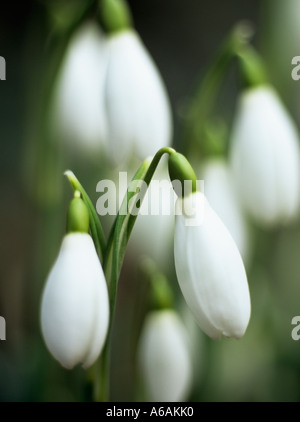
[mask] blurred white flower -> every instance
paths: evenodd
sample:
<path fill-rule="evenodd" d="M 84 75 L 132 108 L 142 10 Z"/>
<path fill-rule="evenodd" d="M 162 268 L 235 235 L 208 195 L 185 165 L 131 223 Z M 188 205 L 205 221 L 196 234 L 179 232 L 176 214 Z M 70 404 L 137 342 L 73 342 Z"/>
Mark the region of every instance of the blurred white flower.
<path fill-rule="evenodd" d="M 234 185 L 230 167 L 223 158 L 214 158 L 207 161 L 204 166 L 202 176 L 204 180 L 204 185 L 205 195 L 213 209 L 215 210 L 230 232 L 238 247 L 244 262 L 247 262 L 249 257 L 249 248 L 250 244 L 249 239 L 249 234 L 247 224 L 243 210 Z"/>
<path fill-rule="evenodd" d="M 102 350 L 107 334 L 109 318 L 109 304 L 107 287 L 102 268 L 91 237 L 85 233 L 70 233 L 64 237 L 58 257 L 48 277 L 42 298 L 41 315 L 41 322 L 43 335 L 48 348 L 52 355 L 65 367 L 71 370 L 77 363 L 82 363 L 84 368 L 91 366 L 96 360 Z"/>
<path fill-rule="evenodd" d="M 175 312 L 171 310 L 162 310 L 160 311 L 154 311 L 147 315 L 142 331 L 138 349 L 140 370 L 148 395 L 148 400 L 156 402 L 174 402 L 183 401 L 187 399 L 190 390 L 192 379 L 192 371 L 188 337 L 185 327 Z"/>
<path fill-rule="evenodd" d="M 167 173 L 166 167 L 160 165 L 166 163 L 161 163 L 156 171 L 155 176 L 151 182 L 145 196 L 138 216 L 134 226 L 130 240 L 129 245 L 135 255 L 145 255 L 149 256 L 162 268 L 169 266 L 172 251 L 172 247 L 174 220 L 174 208 L 176 197 Z"/>
<path fill-rule="evenodd" d="M 233 173 L 238 192 L 249 214 L 258 222 L 266 226 L 270 226 L 288 222 L 298 216 L 300 200 L 300 162 L 299 139 L 296 127 L 274 90 L 268 86 L 260 86 L 248 90 L 242 94 L 239 102 L 238 111 L 234 124 L 232 137 L 231 158 Z"/>
<path fill-rule="evenodd" d="M 178 198 L 176 204 L 176 218 L 174 244 L 175 266 L 179 284 L 186 301 L 203 331 L 212 338 L 217 339 L 223 334 L 228 337 L 240 338 L 246 330 L 250 316 L 250 298 L 245 268 L 236 244 L 224 224 L 213 210 L 202 193 L 198 192 L 183 198 Z M 190 215 L 185 214 L 187 209 Z"/>
<path fill-rule="evenodd" d="M 106 138 L 106 120 L 104 102 L 104 85 L 107 62 L 105 38 L 96 23 L 88 22 L 82 26 L 76 31 L 71 40 L 64 59 L 58 78 L 53 99 L 52 124 L 53 135 L 67 142 L 70 147 L 91 156 L 96 153 L 98 153 L 103 149 Z"/>
<path fill-rule="evenodd" d="M 172 133 L 172 127 L 170 106 L 165 88 L 156 66 L 141 41 L 137 33 L 132 28 L 110 35 L 107 42 L 109 54 L 105 92 L 108 129 L 108 139 L 113 160 L 117 163 L 124 162 L 133 152 L 142 159 L 150 155 L 154 155 L 159 148 L 170 145 Z"/>

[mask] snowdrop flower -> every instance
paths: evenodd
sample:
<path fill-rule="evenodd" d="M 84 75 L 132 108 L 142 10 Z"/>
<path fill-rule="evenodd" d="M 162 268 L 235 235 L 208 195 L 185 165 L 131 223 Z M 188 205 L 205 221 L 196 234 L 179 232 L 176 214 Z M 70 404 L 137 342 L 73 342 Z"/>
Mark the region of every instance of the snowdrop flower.
<path fill-rule="evenodd" d="M 250 316 L 250 298 L 246 274 L 243 262 L 237 247 L 227 228 L 211 207 L 204 195 L 200 192 L 195 173 L 187 159 L 181 154 L 175 152 L 170 155 L 169 162 L 169 173 L 174 187 L 174 181 L 179 181 L 181 185 L 185 182 L 190 181 L 190 189 L 181 197 L 182 189 L 177 188 L 176 215 L 175 223 L 174 246 L 175 267 L 179 284 L 186 301 L 200 326 L 206 334 L 215 339 L 220 338 L 221 334 L 230 337 L 240 338 L 246 330 Z"/>
<path fill-rule="evenodd" d="M 110 34 L 107 42 L 108 54 L 108 60 L 107 75 L 105 87 L 105 101 L 107 114 L 108 138 L 114 162 L 119 163 L 127 159 L 133 151 L 140 158 L 155 154 L 157 150 L 170 144 L 172 133 L 172 127 L 170 107 L 165 87 L 157 69 L 153 61 L 135 30 L 131 28 Z"/>
<path fill-rule="evenodd" d="M 175 312 L 171 310 L 152 311 L 146 318 L 142 331 L 138 349 L 140 370 L 148 395 L 149 401 L 160 402 L 176 402 L 186 400 L 189 394 L 192 378 L 192 373 L 191 360 L 187 334 L 185 327 Z"/>
<path fill-rule="evenodd" d="M 96 23 L 88 22 L 82 26 L 76 31 L 71 40 L 59 75 L 54 95 L 53 105 L 52 128 L 54 136 L 66 141 L 72 148 L 91 156 L 99 152 L 103 149 L 106 138 L 106 119 L 104 105 L 104 86 L 106 67 L 106 54 L 105 41 L 104 37 Z"/>
<path fill-rule="evenodd" d="M 215 210 L 230 232 L 237 245 L 245 263 L 249 259 L 250 245 L 249 236 L 247 224 L 244 213 L 239 198 L 235 189 L 234 183 L 230 167 L 224 159 L 220 158 L 212 158 L 207 161 L 204 166 L 202 176 L 204 180 L 204 187 L 205 195 L 213 209 Z"/>
<path fill-rule="evenodd" d="M 104 274 L 91 237 L 87 232 L 88 228 L 82 226 L 82 218 L 75 231 L 71 230 L 63 239 L 58 257 L 51 270 L 47 280 L 43 294 L 41 310 L 41 323 L 43 335 L 47 346 L 52 355 L 66 368 L 70 369 L 81 362 L 84 368 L 91 366 L 97 359 L 103 347 L 108 329 L 109 315 L 109 305 L 107 288 Z M 78 197 L 72 201 L 82 201 Z"/>
<path fill-rule="evenodd" d="M 238 112 L 235 119 L 232 136 L 231 163 L 236 185 L 244 205 L 251 216 L 259 223 L 265 226 L 272 226 L 288 222 L 298 216 L 300 200 L 300 158 L 298 133 L 294 124 L 274 90 L 268 85 L 259 85 L 244 92 L 239 101 Z"/>
<path fill-rule="evenodd" d="M 218 339 L 222 334 L 228 337 L 240 338 L 246 330 L 250 316 L 250 298 L 246 274 L 243 262 L 237 247 L 228 230 L 212 208 L 205 197 L 201 192 L 194 192 L 187 196 L 176 200 L 176 215 L 174 243 L 175 266 L 179 284 L 186 301 L 203 331 L 213 339 Z"/>

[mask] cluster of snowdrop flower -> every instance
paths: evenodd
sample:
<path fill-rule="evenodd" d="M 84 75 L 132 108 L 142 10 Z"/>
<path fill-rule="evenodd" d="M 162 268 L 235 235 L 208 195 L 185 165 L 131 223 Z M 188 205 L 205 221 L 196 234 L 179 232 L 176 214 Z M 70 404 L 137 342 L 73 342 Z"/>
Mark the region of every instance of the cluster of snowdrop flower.
<path fill-rule="evenodd" d="M 234 123 L 228 164 L 223 158 L 207 163 L 203 177 L 207 184 L 205 191 L 201 190 L 193 169 L 185 156 L 168 147 L 171 141 L 172 129 L 170 107 L 163 82 L 152 60 L 132 26 L 128 12 L 122 0 L 102 0 L 101 6 L 102 33 L 96 23 L 85 23 L 72 37 L 56 86 L 53 111 L 57 133 L 82 151 L 88 151 L 94 154 L 104 149 L 114 163 L 124 163 L 133 153 L 139 157 L 155 156 L 144 161 L 132 181 L 150 181 L 163 154 L 168 154 L 168 173 L 178 199 L 172 198 L 174 209 L 157 231 L 157 238 L 163 250 L 154 245 L 157 254 L 163 256 L 164 245 L 169 242 L 170 226 L 175 218 L 174 241 L 174 256 L 177 279 L 184 298 L 199 326 L 212 340 L 222 337 L 242 338 L 250 321 L 251 307 L 249 288 L 243 260 L 247 261 L 249 250 L 248 230 L 243 210 L 264 226 L 272 226 L 290 221 L 298 215 L 300 200 L 300 156 L 297 130 L 274 90 L 266 83 L 253 84 L 242 93 Z M 102 353 L 109 353 L 106 342 L 110 332 L 118 280 L 128 240 L 123 233 L 140 237 L 146 232 L 141 223 L 143 216 L 138 214 L 135 232 L 135 219 L 118 214 L 107 242 L 101 237 L 101 228 L 95 221 L 96 212 L 82 187 L 69 172 L 68 177 L 75 191 L 68 213 L 67 233 L 63 239 L 60 251 L 47 279 L 41 304 L 41 326 L 46 345 L 53 356 L 68 370 L 81 363 L 85 369 L 94 364 Z M 140 338 L 138 358 L 145 385 L 150 399 L 157 401 L 178 401 L 187 399 L 191 387 L 193 371 L 187 331 L 173 307 L 154 311 L 146 317 Z M 118 9 L 117 19 L 111 19 L 110 7 Z M 148 219 L 146 225 L 149 231 L 153 231 Z M 155 191 L 150 197 L 155 199 L 159 193 Z"/>
<path fill-rule="evenodd" d="M 133 154 L 140 159 L 153 154 L 161 147 L 167 146 L 171 143 L 172 133 L 172 121 L 170 105 L 164 83 L 154 62 L 132 25 L 129 11 L 124 2 L 116 0 L 103 0 L 100 7 L 102 27 L 98 22 L 92 21 L 85 23 L 77 29 L 71 39 L 59 73 L 53 98 L 52 125 L 55 131 L 54 136 L 71 143 L 73 149 L 90 156 L 106 153 L 108 159 L 118 165 L 124 164 Z"/>
<path fill-rule="evenodd" d="M 175 191 L 179 196 L 176 201 L 176 212 L 174 246 L 175 266 L 179 284 L 186 301 L 202 330 L 212 338 L 217 339 L 222 335 L 239 338 L 245 333 L 250 317 L 250 297 L 246 275 L 242 259 L 235 243 L 224 224 L 210 206 L 203 193 L 198 190 L 198 182 L 191 166 L 184 156 L 169 148 L 162 151 L 169 153 L 169 172 Z M 68 217 L 68 232 L 63 241 L 60 252 L 47 280 L 42 301 L 41 313 L 42 329 L 46 344 L 55 358 L 66 368 L 71 368 L 80 363 L 86 368 L 96 361 L 104 345 L 108 329 L 109 320 L 108 289 L 100 262 L 95 250 L 92 239 L 88 233 L 89 223 L 89 211 L 79 192 L 75 189 L 75 198 L 71 201 Z M 171 401 L 182 400 L 188 392 L 192 372 L 185 330 L 173 309 L 166 309 L 153 314 L 147 318 L 142 336 L 140 350 L 140 359 L 143 363 L 144 373 L 152 398 Z M 188 192 L 177 188 L 186 181 L 190 182 Z M 161 374 L 164 374 L 164 383 L 160 385 Z"/>

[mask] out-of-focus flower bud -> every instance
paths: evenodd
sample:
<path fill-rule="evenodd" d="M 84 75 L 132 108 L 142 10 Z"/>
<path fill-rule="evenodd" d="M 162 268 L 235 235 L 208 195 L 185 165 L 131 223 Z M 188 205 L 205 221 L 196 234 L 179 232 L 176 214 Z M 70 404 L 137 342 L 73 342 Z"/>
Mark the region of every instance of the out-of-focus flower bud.
<path fill-rule="evenodd" d="M 204 165 L 202 176 L 204 180 L 204 189 L 205 195 L 213 209 L 215 210 L 230 232 L 238 247 L 244 262 L 248 262 L 249 254 L 251 255 L 249 233 L 245 214 L 236 191 L 235 186 L 230 167 L 224 159 L 220 158 L 209 159 Z"/>
<path fill-rule="evenodd" d="M 74 34 L 71 40 L 59 74 L 53 98 L 52 114 L 51 119 L 53 136 L 60 139 L 68 144 L 72 151 L 77 151 L 91 157 L 103 150 L 107 138 L 106 129 L 106 119 L 104 105 L 104 86 L 107 61 L 105 39 L 96 23 L 88 22 L 79 28 Z"/>
<path fill-rule="evenodd" d="M 146 318 L 142 331 L 139 346 L 139 364 L 141 373 L 149 400 L 157 402 L 175 402 L 187 400 L 191 384 L 192 374 L 191 359 L 188 338 L 186 330 L 183 324 L 175 312 L 171 310 L 152 311 Z"/>
<path fill-rule="evenodd" d="M 247 211 L 260 224 L 267 227 L 289 222 L 298 216 L 300 201 L 300 163 L 299 140 L 297 130 L 293 122 L 276 93 L 269 85 L 259 85 L 244 92 L 239 101 L 238 110 L 234 124 L 231 142 L 231 161 L 234 179 L 240 196 Z"/>
<path fill-rule="evenodd" d="M 107 115 L 108 132 L 107 136 L 113 160 L 117 163 L 121 163 L 134 154 L 143 159 L 150 155 L 154 155 L 158 149 L 170 145 L 172 134 L 172 122 L 169 102 L 164 84 L 152 59 L 134 29 L 127 29 L 110 34 L 107 42 L 108 52 L 108 60 L 107 77 L 105 87 L 105 100 Z"/>

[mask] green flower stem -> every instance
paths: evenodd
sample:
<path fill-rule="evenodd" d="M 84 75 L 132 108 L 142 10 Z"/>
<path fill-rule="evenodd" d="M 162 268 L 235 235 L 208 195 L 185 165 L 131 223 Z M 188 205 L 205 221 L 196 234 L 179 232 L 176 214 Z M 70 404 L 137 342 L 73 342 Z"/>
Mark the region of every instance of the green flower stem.
<path fill-rule="evenodd" d="M 117 283 L 119 275 L 119 270 L 114 269 L 115 261 L 119 261 L 115 255 L 119 253 L 120 248 L 119 241 L 120 243 L 121 232 L 124 233 L 122 226 L 125 220 L 128 215 L 121 215 L 119 211 L 110 232 L 104 256 L 103 267 L 109 289 L 110 309 L 110 319 L 107 339 L 99 364 L 99 369 L 97 372 L 99 376 L 99 384 L 96 376 L 95 381 L 95 389 L 94 391 L 95 401 L 101 402 L 105 402 L 109 400 L 109 379 L 110 357 L 111 337 L 117 289 Z M 131 182 L 143 179 L 149 167 L 149 163 L 146 159 L 142 164 L 134 176 Z M 121 210 L 127 210 L 127 204 L 134 194 L 135 193 L 127 191 L 127 192 L 121 206 Z"/>
<path fill-rule="evenodd" d="M 91 200 L 85 190 L 80 183 L 72 171 L 68 170 L 65 174 L 74 190 L 78 190 L 81 194 L 83 200 L 87 207 L 89 212 L 90 222 L 90 227 L 91 233 L 98 255 L 102 261 L 104 256 L 104 252 L 106 248 L 106 243 L 102 227 L 96 211 Z"/>
<path fill-rule="evenodd" d="M 216 100 L 217 95 L 220 90 L 221 84 L 232 61 L 240 51 L 242 47 L 248 43 L 253 34 L 253 30 L 248 23 L 242 22 L 235 26 L 211 63 L 208 67 L 199 85 L 195 95 L 186 111 L 182 139 L 185 152 L 191 152 L 192 146 L 196 145 L 198 150 L 202 143 L 203 133 Z M 201 155 L 204 155 L 206 151 L 200 151 Z"/>
<path fill-rule="evenodd" d="M 177 152 L 172 148 L 166 147 L 165 148 L 161 148 L 156 154 L 154 157 L 146 174 L 144 180 L 144 181 L 148 187 L 149 186 L 155 171 L 160 160 L 164 154 L 169 154 L 170 156 Z M 128 223 L 127 233 L 128 235 L 128 240 L 130 235 L 137 217 L 136 215 L 130 215 Z M 143 197 L 140 198 L 140 199 L 142 203 Z"/>
<path fill-rule="evenodd" d="M 152 178 L 158 164 L 163 154 L 167 153 L 171 155 L 176 152 L 171 148 L 166 147 L 159 150 L 154 157 L 151 162 L 150 167 L 148 160 L 144 161 L 136 173 L 132 180 L 132 181 L 143 180 L 148 186 Z M 111 257 L 112 247 L 114 241 L 114 237 L 116 230 L 117 221 L 124 220 L 119 212 L 117 217 L 115 220 L 110 232 L 104 257 L 104 261 L 103 265 L 104 269 L 106 275 L 110 276 L 108 273 L 109 261 Z M 128 240 L 130 235 L 137 217 L 138 216 L 130 214 L 128 222 L 127 230 Z M 127 210 L 129 201 L 136 193 L 127 191 L 126 195 L 122 204 L 121 207 L 122 210 Z"/>
<path fill-rule="evenodd" d="M 130 187 L 129 187 L 121 207 L 122 213 L 119 213 L 116 220 L 116 224 L 114 229 L 112 257 L 112 268 L 110 280 L 111 309 L 113 314 L 116 296 L 117 284 L 127 244 L 132 230 L 137 217 L 137 215 L 128 213 L 128 207 L 130 200 L 137 194 L 131 191 Z M 165 153 L 172 154 L 176 152 L 171 148 L 162 148 L 156 153 L 149 166 L 149 161 L 146 160 L 141 166 L 134 177 L 131 183 L 134 183 L 139 180 L 143 180 L 147 187 L 148 188 L 158 164 L 160 160 Z M 141 205 L 146 192 L 142 193 L 137 200 Z"/>
<path fill-rule="evenodd" d="M 109 360 L 110 352 L 112 327 L 113 323 L 118 281 L 128 241 L 136 220 L 137 216 L 132 214 L 128 213 L 128 207 L 131 200 L 136 194 L 132 189 L 139 181 L 143 180 L 148 188 L 158 164 L 160 160 L 165 153 L 171 155 L 176 152 L 171 148 L 166 147 L 159 150 L 151 161 L 145 160 L 140 167 L 133 178 L 128 188 L 124 199 L 121 205 L 120 209 L 110 233 L 104 257 L 104 271 L 108 279 L 110 302 L 110 323 L 108 336 L 105 348 L 102 355 L 101 362 L 101 385 L 99 389 L 97 386 L 96 397 L 96 401 L 108 401 L 109 393 L 109 368 L 110 364 Z M 146 192 L 142 192 L 138 197 L 135 205 L 139 200 L 141 205 Z"/>

